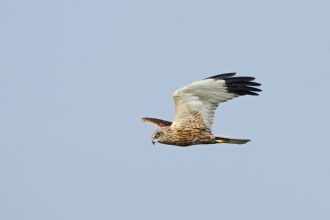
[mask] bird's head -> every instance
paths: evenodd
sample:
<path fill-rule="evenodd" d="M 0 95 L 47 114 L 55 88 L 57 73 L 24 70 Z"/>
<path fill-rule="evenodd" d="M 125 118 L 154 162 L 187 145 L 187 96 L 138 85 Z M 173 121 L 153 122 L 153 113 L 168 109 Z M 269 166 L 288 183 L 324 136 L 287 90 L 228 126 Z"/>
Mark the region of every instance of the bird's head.
<path fill-rule="evenodd" d="M 152 143 L 155 144 L 157 142 L 162 143 L 166 142 L 166 129 L 162 128 L 158 128 L 153 134 L 151 138 L 152 139 Z"/>

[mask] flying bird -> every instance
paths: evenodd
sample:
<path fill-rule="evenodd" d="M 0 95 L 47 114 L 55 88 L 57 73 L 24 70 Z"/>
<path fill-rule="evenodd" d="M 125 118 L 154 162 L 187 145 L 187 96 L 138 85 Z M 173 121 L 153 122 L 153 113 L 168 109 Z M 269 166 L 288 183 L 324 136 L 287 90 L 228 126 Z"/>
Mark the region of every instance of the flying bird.
<path fill-rule="evenodd" d="M 156 131 L 152 135 L 151 139 L 153 144 L 157 142 L 168 145 L 185 146 L 204 144 L 218 144 L 222 143 L 235 144 L 244 144 L 251 140 L 226 137 L 212 134 L 212 128 L 216 110 L 219 104 L 240 96 L 249 95 L 257 96 L 257 92 L 263 91 L 254 87 L 262 85 L 252 81 L 256 79 L 253 77 L 233 77 L 237 73 L 226 73 L 209 77 L 193 83 L 181 88 L 174 92 L 173 96 L 175 104 L 175 114 L 174 121 L 172 122 L 154 118 L 147 118 L 147 117 L 140 119 L 144 122 L 148 122 L 158 127 Z"/>

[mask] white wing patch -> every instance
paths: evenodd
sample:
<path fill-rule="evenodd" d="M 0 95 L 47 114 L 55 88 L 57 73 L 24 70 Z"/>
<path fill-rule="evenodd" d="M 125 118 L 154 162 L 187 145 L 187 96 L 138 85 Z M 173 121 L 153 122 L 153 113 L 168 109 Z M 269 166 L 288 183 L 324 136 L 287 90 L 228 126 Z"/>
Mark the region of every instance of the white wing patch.
<path fill-rule="evenodd" d="M 225 80 L 218 80 L 211 78 L 195 82 L 184 87 L 174 92 L 173 96 L 175 103 L 176 111 L 174 120 L 172 126 L 175 127 L 186 127 L 199 128 L 204 129 L 208 131 L 212 131 L 213 123 L 216 109 L 220 103 L 225 102 L 233 98 L 238 97 L 238 95 L 228 92 L 225 82 Z"/>

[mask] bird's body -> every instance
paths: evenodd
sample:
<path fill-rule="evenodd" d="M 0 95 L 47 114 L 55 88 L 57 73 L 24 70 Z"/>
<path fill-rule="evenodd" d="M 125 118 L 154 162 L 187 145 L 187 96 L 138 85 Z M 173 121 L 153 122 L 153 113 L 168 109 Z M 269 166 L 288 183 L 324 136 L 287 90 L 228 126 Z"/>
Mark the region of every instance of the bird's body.
<path fill-rule="evenodd" d="M 214 135 L 211 133 L 216 109 L 220 103 L 225 102 L 233 98 L 244 95 L 259 95 L 254 92 L 260 92 L 261 90 L 251 86 L 260 86 L 260 83 L 250 82 L 255 79 L 252 77 L 232 77 L 236 73 L 226 73 L 207 78 L 188 85 L 174 92 L 173 96 L 176 109 L 175 117 L 173 123 L 168 121 L 152 118 L 142 118 L 142 121 L 156 125 L 158 128 L 152 136 L 152 143 L 157 142 L 170 145 L 183 146 L 187 146 L 201 144 L 213 144 L 222 143 L 243 144 L 248 142 L 248 139 L 243 139 L 231 138 Z"/>
<path fill-rule="evenodd" d="M 201 144 L 215 144 L 215 137 L 211 133 L 201 129 L 195 128 L 185 128 L 187 127 L 172 128 L 171 126 L 167 126 L 162 128 L 161 131 L 157 131 L 156 134 L 159 132 L 164 132 L 165 138 L 164 136 L 164 140 L 157 141 L 164 144 L 180 146 L 187 146 Z"/>

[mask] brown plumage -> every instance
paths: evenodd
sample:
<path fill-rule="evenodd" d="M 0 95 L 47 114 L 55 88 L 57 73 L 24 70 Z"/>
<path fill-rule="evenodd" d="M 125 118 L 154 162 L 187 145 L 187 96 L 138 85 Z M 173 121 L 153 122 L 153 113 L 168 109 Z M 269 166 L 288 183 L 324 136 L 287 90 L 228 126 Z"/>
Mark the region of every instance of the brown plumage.
<path fill-rule="evenodd" d="M 142 122 L 148 122 L 158 127 L 158 129 L 153 133 L 152 138 L 153 143 L 157 142 L 170 145 L 183 146 L 187 146 L 201 144 L 214 144 L 221 143 L 244 144 L 251 140 L 224 137 L 211 134 L 216 109 L 220 103 L 221 103 L 236 97 L 246 95 L 259 95 L 254 92 L 260 92 L 261 90 L 251 86 L 260 86 L 261 84 L 253 82 L 254 78 L 252 77 L 232 77 L 236 73 L 228 73 L 214 76 L 204 79 L 188 85 L 174 92 L 173 96 L 175 104 L 175 117 L 173 123 L 168 121 L 152 118 L 142 118 Z"/>

